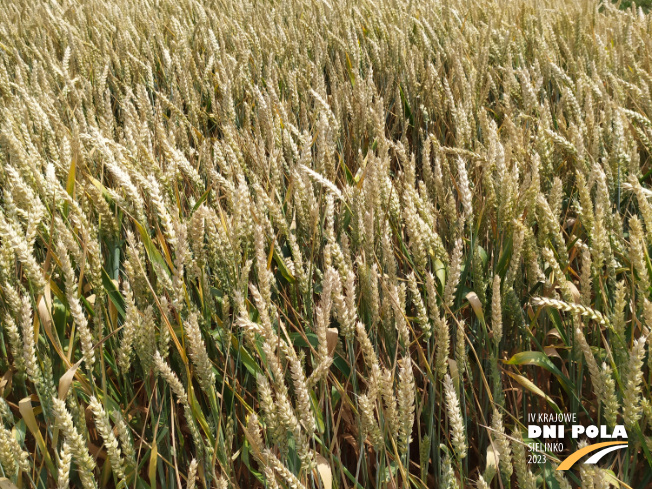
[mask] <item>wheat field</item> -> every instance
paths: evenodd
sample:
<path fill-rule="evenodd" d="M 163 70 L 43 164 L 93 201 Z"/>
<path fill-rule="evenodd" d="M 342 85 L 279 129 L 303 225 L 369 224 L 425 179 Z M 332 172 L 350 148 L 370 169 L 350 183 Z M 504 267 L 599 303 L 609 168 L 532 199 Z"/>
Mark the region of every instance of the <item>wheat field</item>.
<path fill-rule="evenodd" d="M 652 18 L 640 7 L 593 0 L 46 0 L 38 2 L 0 1 L 0 488 L 242 488 L 649 489 L 652 485 L 652 262 Z M 526 419 L 533 413 L 575 413 L 579 423 L 626 428 L 628 446 L 596 465 L 579 464 L 567 471 L 554 470 L 565 456 L 595 440 L 567 438 L 563 453 L 530 451 Z"/>

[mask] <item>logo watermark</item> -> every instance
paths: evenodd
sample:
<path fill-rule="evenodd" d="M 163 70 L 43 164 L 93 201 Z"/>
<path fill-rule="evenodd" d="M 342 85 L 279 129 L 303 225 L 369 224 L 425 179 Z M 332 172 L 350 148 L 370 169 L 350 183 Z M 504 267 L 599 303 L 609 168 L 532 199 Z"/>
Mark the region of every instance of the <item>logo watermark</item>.
<path fill-rule="evenodd" d="M 527 429 L 529 441 L 528 447 L 533 454 L 528 461 L 536 463 L 542 463 L 546 461 L 545 452 L 552 453 L 560 453 L 565 451 L 568 435 L 572 441 L 583 437 L 589 440 L 611 440 L 592 443 L 577 450 L 566 457 L 559 465 L 557 470 L 568 470 L 585 455 L 593 454 L 582 463 L 587 464 L 597 464 L 605 455 L 628 446 L 627 435 L 624 425 L 617 425 L 612 429 L 605 425 L 585 425 L 578 422 L 576 413 L 529 413 Z"/>

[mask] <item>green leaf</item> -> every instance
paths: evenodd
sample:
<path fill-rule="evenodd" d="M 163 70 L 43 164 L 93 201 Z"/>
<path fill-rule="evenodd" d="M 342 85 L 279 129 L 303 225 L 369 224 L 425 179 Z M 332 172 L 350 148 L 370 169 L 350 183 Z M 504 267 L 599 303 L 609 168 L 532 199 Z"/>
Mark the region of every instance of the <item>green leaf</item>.
<path fill-rule="evenodd" d="M 315 416 L 317 425 L 317 429 L 320 434 L 323 434 L 326 428 L 323 414 L 319 406 L 319 400 L 316 395 L 313 388 L 310 391 L 310 397 L 312 406 Z"/>
<path fill-rule="evenodd" d="M 511 237 L 506 240 L 504 247 L 499 259 L 498 263 L 496 267 L 496 273 L 503 279 L 504 279 L 510 259 L 511 259 L 513 244 L 512 238 Z"/>
<path fill-rule="evenodd" d="M 200 198 L 193 207 L 191 214 L 193 214 L 206 200 L 209 194 L 212 189 L 209 187 L 206 191 Z"/>
<path fill-rule="evenodd" d="M 145 228 L 139 223 L 134 219 L 133 221 L 139 232 L 147 253 L 149 258 L 152 262 L 157 264 L 167 275 L 171 277 L 171 274 L 167 264 L 160 252 L 156 248 L 149 234 Z"/>
<path fill-rule="evenodd" d="M 549 308 L 545 308 L 549 318 L 552 322 L 559 333 L 564 344 L 567 348 L 569 346 L 569 342 L 562 320 L 560 313 L 557 309 L 548 307 Z"/>
<path fill-rule="evenodd" d="M 331 401 L 333 408 L 337 406 L 338 403 L 341 399 L 341 395 L 339 391 L 334 384 L 331 387 Z"/>
<path fill-rule="evenodd" d="M 112 302 L 116 309 L 120 318 L 124 319 L 126 312 L 125 304 L 124 299 L 118 290 L 115 284 L 111 279 L 104 268 L 102 268 L 102 283 L 105 290 L 110 301 Z"/>
<path fill-rule="evenodd" d="M 240 354 L 240 358 L 247 369 L 254 377 L 259 373 L 263 373 L 260 368 L 254 359 L 245 348 L 240 346 L 238 340 L 234 334 L 231 338 L 232 346 L 235 350 L 234 354 L 236 355 Z"/>
<path fill-rule="evenodd" d="M 190 385 L 187 391 L 188 399 L 194 419 L 204 432 L 212 446 L 214 442 L 214 438 L 202 409 L 197 400 L 193 387 Z"/>
<path fill-rule="evenodd" d="M 351 370 L 349 365 L 346 359 L 341 356 L 337 351 L 335 354 L 333 360 L 333 364 L 342 374 L 345 378 L 349 377 Z"/>
<path fill-rule="evenodd" d="M 570 381 L 559 369 L 545 353 L 536 351 L 524 351 L 526 352 L 521 352 L 514 355 L 505 363 L 512 365 L 532 365 L 541 367 L 547 370 L 556 376 L 566 391 L 570 391 L 571 387 Z"/>
<path fill-rule="evenodd" d="M 483 247 L 478 245 L 476 248 L 476 251 L 479 255 L 484 268 L 485 267 L 488 261 L 488 256 L 486 251 Z"/>
<path fill-rule="evenodd" d="M 275 247 L 273 251 L 273 256 L 274 260 L 277 264 L 280 273 L 288 282 L 293 283 L 297 282 L 295 278 L 287 267 L 284 259 L 278 252 Z"/>
<path fill-rule="evenodd" d="M 318 344 L 318 339 L 316 333 L 305 333 L 305 338 L 302 333 L 296 332 L 290 332 L 289 335 L 293 345 L 297 347 L 304 348 L 309 346 L 308 342 L 313 348 L 317 348 Z"/>
<path fill-rule="evenodd" d="M 339 161 L 340 162 L 340 166 L 343 170 L 345 175 L 346 181 L 349 185 L 353 185 L 355 184 L 354 177 L 352 173 L 341 157 Z M 346 226 L 343 226 L 344 229 L 346 229 Z"/>
<path fill-rule="evenodd" d="M 405 114 L 407 117 L 409 121 L 410 125 L 414 127 L 414 119 L 411 108 L 408 101 L 401 84 L 399 84 L 399 91 Z"/>

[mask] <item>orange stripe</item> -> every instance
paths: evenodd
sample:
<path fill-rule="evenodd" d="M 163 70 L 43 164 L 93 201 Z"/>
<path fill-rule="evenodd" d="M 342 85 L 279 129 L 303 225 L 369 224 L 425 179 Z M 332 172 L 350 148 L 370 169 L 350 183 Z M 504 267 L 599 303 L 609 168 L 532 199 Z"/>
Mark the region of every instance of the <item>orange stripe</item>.
<path fill-rule="evenodd" d="M 610 446 L 621 444 L 621 445 L 625 445 L 628 443 L 621 441 L 613 441 L 611 442 L 605 442 L 594 444 L 589 445 L 575 452 L 569 456 L 560 464 L 556 470 L 569 470 L 579 459 L 588 454 L 595 451 L 605 447 Z"/>

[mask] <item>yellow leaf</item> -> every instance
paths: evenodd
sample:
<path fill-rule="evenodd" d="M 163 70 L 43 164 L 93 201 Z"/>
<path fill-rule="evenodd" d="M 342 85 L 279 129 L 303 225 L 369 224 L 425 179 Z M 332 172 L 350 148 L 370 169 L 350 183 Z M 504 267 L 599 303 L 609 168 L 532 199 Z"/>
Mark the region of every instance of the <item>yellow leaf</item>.
<path fill-rule="evenodd" d="M 10 480 L 4 477 L 0 477 L 0 489 L 18 489 Z"/>
<path fill-rule="evenodd" d="M 553 399 L 548 396 L 545 392 L 535 385 L 531 380 L 524 376 L 519 374 L 515 374 L 511 372 L 507 371 L 506 373 L 520 384 L 525 388 L 535 394 L 541 397 L 546 400 L 557 413 L 562 413 L 558 406 Z"/>
<path fill-rule="evenodd" d="M 482 304 L 480 300 L 475 292 L 470 292 L 466 295 L 466 299 L 467 299 L 471 305 L 476 315 L 483 325 L 485 323 L 483 310 L 482 308 Z"/>
<path fill-rule="evenodd" d="M 158 454 L 156 439 L 154 439 L 152 443 L 152 447 L 150 457 L 148 471 L 148 475 L 151 487 L 156 488 L 156 473 Z"/>
<path fill-rule="evenodd" d="M 51 307 L 50 284 L 48 283 L 45 288 L 44 293 L 39 299 L 37 309 L 40 323 L 43 327 L 44 331 L 52 343 L 60 358 L 70 367 L 70 363 L 68 359 L 65 355 L 61 346 L 58 336 L 54 335 L 52 329 L 52 319 L 50 313 Z"/>
<path fill-rule="evenodd" d="M 580 303 L 581 296 L 580 292 L 577 287 L 572 281 L 568 281 L 569 288 L 570 288 L 573 299 L 573 302 L 578 303 Z"/>
<path fill-rule="evenodd" d="M 0 396 L 5 396 L 4 390 L 8 385 L 10 388 L 12 380 L 14 371 L 14 370 L 10 368 L 0 379 Z M 10 389 L 6 390 L 9 392 Z"/>
<path fill-rule="evenodd" d="M 56 473 L 55 468 L 42 435 L 38 427 L 33 408 L 31 404 L 31 397 L 27 397 L 19 401 L 19 411 L 26 425 L 34 437 L 45 459 L 46 464 L 51 473 Z"/>
<path fill-rule="evenodd" d="M 499 455 L 494 449 L 491 445 L 487 448 L 486 465 L 484 476 L 487 483 L 489 485 L 498 471 L 499 463 Z"/>
<path fill-rule="evenodd" d="M 72 382 L 77 369 L 81 365 L 83 358 L 76 363 L 68 369 L 64 375 L 60 378 L 59 382 L 58 391 L 58 395 L 60 400 L 64 401 L 70 388 Z"/>
<path fill-rule="evenodd" d="M 330 356 L 333 356 L 337 346 L 338 338 L 338 332 L 337 328 L 328 328 L 327 331 L 327 336 L 326 334 L 328 352 Z"/>
<path fill-rule="evenodd" d="M 332 489 L 332 471 L 327 459 L 320 454 L 317 453 L 316 456 L 317 466 L 317 470 L 322 480 L 324 489 Z"/>
<path fill-rule="evenodd" d="M 458 369 L 456 360 L 449 358 L 448 359 L 448 364 L 451 377 L 457 387 L 459 384 L 459 371 Z"/>
<path fill-rule="evenodd" d="M 75 183 L 76 173 L 76 154 L 71 160 L 66 186 L 67 193 L 72 197 L 73 195 Z"/>

